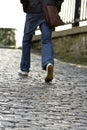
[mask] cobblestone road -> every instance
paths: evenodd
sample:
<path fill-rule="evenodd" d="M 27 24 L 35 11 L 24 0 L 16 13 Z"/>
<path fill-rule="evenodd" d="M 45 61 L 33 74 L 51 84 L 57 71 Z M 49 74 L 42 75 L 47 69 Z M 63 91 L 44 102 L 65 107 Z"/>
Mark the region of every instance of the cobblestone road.
<path fill-rule="evenodd" d="M 0 130 L 87 130 L 87 68 L 85 67 L 78 66 L 72 65 L 66 63 L 62 63 L 56 60 L 55 63 L 54 75 L 54 79 L 52 83 L 45 83 L 44 81 L 45 75 L 44 71 L 41 70 L 41 57 L 34 54 L 32 54 L 32 59 L 31 57 L 32 62 L 31 69 L 29 76 L 26 78 L 21 78 L 18 76 L 18 72 L 21 54 L 21 50 L 11 49 L 0 49 Z"/>

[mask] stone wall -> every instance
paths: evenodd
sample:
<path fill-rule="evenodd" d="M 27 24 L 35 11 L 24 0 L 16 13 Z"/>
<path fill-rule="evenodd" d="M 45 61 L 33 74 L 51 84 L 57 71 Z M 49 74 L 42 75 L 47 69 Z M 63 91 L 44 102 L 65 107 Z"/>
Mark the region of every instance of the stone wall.
<path fill-rule="evenodd" d="M 61 60 L 63 61 L 70 62 L 74 63 L 87 65 L 87 27 L 85 26 L 83 27 L 74 27 L 71 29 L 63 31 L 57 32 L 53 32 L 53 39 L 54 49 L 54 53 L 56 58 Z M 34 36 L 33 41 L 32 47 L 33 49 L 38 51 L 39 53 L 41 50 L 41 45 L 40 36 Z"/>

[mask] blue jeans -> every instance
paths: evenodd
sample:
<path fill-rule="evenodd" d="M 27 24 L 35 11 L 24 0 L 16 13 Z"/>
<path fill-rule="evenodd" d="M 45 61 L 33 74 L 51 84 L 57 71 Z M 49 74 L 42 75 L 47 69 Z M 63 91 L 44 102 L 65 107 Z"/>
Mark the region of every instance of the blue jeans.
<path fill-rule="evenodd" d="M 30 54 L 32 37 L 38 25 L 41 31 L 41 35 L 42 51 L 42 68 L 45 69 L 45 66 L 49 63 L 55 64 L 54 63 L 54 54 L 53 50 L 52 35 L 52 29 L 48 27 L 46 23 L 42 13 L 38 14 L 32 14 L 28 13 L 26 16 L 26 20 L 25 24 L 24 33 L 22 45 L 22 56 L 21 60 L 20 69 L 23 71 L 29 72 L 30 64 Z"/>

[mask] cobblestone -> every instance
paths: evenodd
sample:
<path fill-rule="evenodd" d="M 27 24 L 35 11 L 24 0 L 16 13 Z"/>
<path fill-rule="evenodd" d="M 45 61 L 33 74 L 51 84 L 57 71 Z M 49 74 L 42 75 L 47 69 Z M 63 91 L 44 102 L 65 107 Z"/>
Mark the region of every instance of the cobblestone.
<path fill-rule="evenodd" d="M 13 49 L 0 49 L 0 130 L 87 130 L 87 67 L 65 63 L 55 60 L 54 77 L 53 81 L 50 83 L 45 83 L 44 80 L 45 76 L 45 72 L 41 69 L 41 57 L 37 55 L 32 53 L 31 58 L 31 70 L 28 77 L 26 78 L 22 78 L 18 76 L 18 72 L 21 54 L 21 50 Z"/>

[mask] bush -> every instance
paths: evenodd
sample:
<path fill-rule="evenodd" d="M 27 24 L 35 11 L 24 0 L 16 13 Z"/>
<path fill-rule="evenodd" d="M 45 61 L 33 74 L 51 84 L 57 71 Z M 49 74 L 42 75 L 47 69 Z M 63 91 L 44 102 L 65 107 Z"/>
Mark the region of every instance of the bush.
<path fill-rule="evenodd" d="M 16 41 L 15 38 L 15 29 L 7 28 L 0 28 L 0 45 L 13 46 L 15 46 Z"/>

